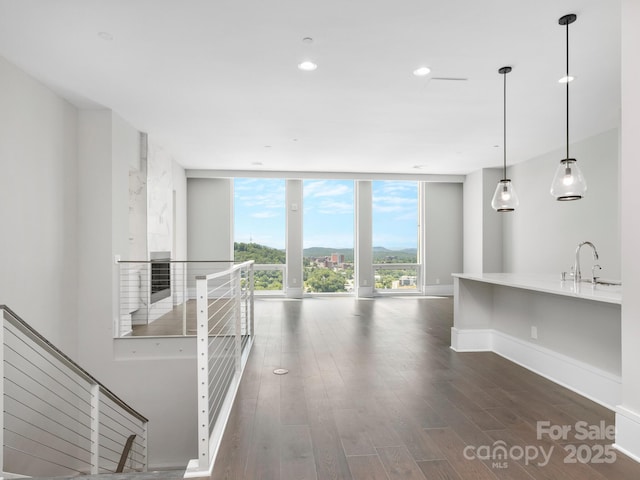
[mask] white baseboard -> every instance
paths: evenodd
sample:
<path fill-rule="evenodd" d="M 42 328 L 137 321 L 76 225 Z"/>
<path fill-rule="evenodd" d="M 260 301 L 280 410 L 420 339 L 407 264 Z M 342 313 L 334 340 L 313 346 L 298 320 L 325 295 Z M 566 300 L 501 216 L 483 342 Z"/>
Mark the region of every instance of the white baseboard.
<path fill-rule="evenodd" d="M 492 351 L 492 336 L 493 330 L 489 329 L 459 329 L 455 327 L 451 327 L 451 347 L 454 351 L 463 352 Z"/>
<path fill-rule="evenodd" d="M 628 456 L 637 462 L 640 462 L 640 415 L 620 405 L 616 407 L 615 423 L 616 425 L 616 434 L 614 448 Z"/>
<path fill-rule="evenodd" d="M 491 351 L 503 357 L 598 403 L 612 410 L 621 402 L 622 386 L 621 377 L 534 343 L 525 341 L 492 329 L 463 330 L 453 327 L 452 331 L 451 348 L 459 352 L 482 351 Z"/>
<path fill-rule="evenodd" d="M 360 298 L 370 298 L 374 297 L 374 288 L 371 286 L 361 286 L 357 287 L 357 297 Z"/>
<path fill-rule="evenodd" d="M 300 299 L 303 298 L 303 289 L 300 287 L 297 288 L 287 287 L 285 297 L 288 298 Z"/>
<path fill-rule="evenodd" d="M 443 284 L 445 285 L 425 285 L 423 291 L 424 289 L 424 295 L 431 296 L 453 296 L 453 284 L 447 284 L 449 285 Z"/>

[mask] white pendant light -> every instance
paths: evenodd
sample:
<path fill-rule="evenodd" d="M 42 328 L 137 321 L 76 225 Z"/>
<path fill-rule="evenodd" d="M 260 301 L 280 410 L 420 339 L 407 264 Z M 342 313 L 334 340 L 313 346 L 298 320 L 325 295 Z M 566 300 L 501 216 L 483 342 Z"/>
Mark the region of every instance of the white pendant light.
<path fill-rule="evenodd" d="M 515 210 L 519 203 L 519 201 L 510 179 L 506 178 L 506 74 L 512 71 L 512 67 L 506 66 L 499 69 L 498 72 L 503 75 L 504 82 L 503 95 L 503 120 L 504 124 L 503 133 L 503 178 L 499 181 L 493 196 L 491 204 L 492 208 L 498 212 L 510 212 Z"/>
<path fill-rule="evenodd" d="M 551 186 L 550 193 L 559 201 L 566 201 L 579 200 L 585 195 L 587 188 L 586 182 L 577 164 L 577 160 L 569 157 L 569 81 L 566 81 L 566 157 L 560 163 L 557 169 Z M 569 14 L 560 18 L 558 22 L 561 26 L 566 26 L 566 78 L 570 78 L 569 71 L 569 25 L 575 21 L 577 17 L 575 14 Z"/>

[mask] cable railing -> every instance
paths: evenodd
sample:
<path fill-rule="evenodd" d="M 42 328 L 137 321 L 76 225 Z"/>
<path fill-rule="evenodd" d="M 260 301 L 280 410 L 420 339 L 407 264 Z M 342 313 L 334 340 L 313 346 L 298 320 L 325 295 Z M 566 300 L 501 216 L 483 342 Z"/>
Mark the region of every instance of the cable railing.
<path fill-rule="evenodd" d="M 124 402 L 5 306 L 0 306 L 3 320 L 2 337 L 2 394 L 0 398 L 2 415 L 0 461 L 3 473 L 24 476 L 72 476 L 84 474 L 116 473 L 120 471 L 138 472 L 147 470 L 147 419 Z"/>
<path fill-rule="evenodd" d="M 196 283 L 197 338 L 198 408 L 198 457 L 190 462 L 184 477 L 200 477 L 210 475 L 248 356 L 253 342 L 254 328 L 254 280 L 253 261 L 249 261 L 234 266 L 225 271 L 197 277 Z"/>
<path fill-rule="evenodd" d="M 286 264 L 254 264 L 254 293 L 261 296 L 268 295 L 283 295 L 284 291 Z"/>
<path fill-rule="evenodd" d="M 119 320 L 114 333 L 115 338 L 149 336 L 196 336 L 196 311 L 195 307 L 196 277 L 213 273 L 224 271 L 234 265 L 234 261 L 180 261 L 167 259 L 139 261 L 119 261 Z"/>
<path fill-rule="evenodd" d="M 420 281 L 421 265 L 416 263 L 379 263 L 373 265 L 374 273 L 375 289 L 377 293 L 419 292 L 420 288 Z"/>

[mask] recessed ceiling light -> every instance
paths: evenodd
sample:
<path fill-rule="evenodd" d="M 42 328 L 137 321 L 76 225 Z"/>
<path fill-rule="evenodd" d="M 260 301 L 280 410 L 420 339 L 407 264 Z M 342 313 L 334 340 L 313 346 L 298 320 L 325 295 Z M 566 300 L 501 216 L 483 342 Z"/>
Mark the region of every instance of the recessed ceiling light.
<path fill-rule="evenodd" d="M 312 71 L 317 69 L 317 65 L 313 62 L 309 61 L 303 61 L 302 63 L 298 64 L 298 68 L 301 70 L 306 71 Z"/>
<path fill-rule="evenodd" d="M 568 83 L 574 80 L 576 78 L 572 76 L 564 76 L 557 81 L 560 83 Z"/>
<path fill-rule="evenodd" d="M 313 43 L 313 38 L 311 37 L 304 37 L 302 40 L 304 44 L 309 44 Z"/>
<path fill-rule="evenodd" d="M 251 165 L 254 166 L 262 166 L 263 164 L 262 162 L 256 161 L 257 162 L 252 162 Z"/>
<path fill-rule="evenodd" d="M 413 74 L 416 76 L 425 76 L 429 74 L 431 70 L 428 67 L 424 66 L 422 67 L 420 67 L 413 71 Z"/>
<path fill-rule="evenodd" d="M 102 39 L 108 41 L 112 41 L 114 37 L 113 36 L 113 35 L 108 32 L 100 31 L 102 32 L 98 32 L 98 36 Z"/>

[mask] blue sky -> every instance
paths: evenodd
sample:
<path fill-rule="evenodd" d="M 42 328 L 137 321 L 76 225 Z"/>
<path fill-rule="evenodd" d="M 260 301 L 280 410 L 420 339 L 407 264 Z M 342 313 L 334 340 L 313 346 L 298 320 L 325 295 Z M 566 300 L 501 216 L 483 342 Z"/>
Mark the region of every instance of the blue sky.
<path fill-rule="evenodd" d="M 304 248 L 315 247 L 353 248 L 354 226 L 354 182 L 350 180 L 313 180 L 303 180 Z M 234 182 L 235 232 L 235 242 L 253 242 L 281 249 L 285 249 L 285 181 L 281 179 L 236 178 Z M 417 247 L 417 182 L 393 181 L 373 181 L 373 245 L 394 249 Z"/>

